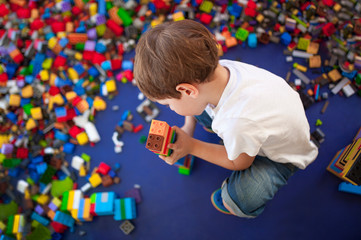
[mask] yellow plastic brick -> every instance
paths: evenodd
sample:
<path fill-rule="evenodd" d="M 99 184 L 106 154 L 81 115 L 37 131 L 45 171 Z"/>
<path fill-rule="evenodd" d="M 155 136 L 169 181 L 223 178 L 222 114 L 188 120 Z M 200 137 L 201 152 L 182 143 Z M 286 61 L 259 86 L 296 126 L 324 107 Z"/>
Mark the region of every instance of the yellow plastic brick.
<path fill-rule="evenodd" d="M 41 107 L 35 107 L 30 110 L 31 112 L 32 117 L 36 120 L 39 120 L 43 118 L 42 114 Z"/>
<path fill-rule="evenodd" d="M 74 91 L 69 91 L 71 92 L 67 92 L 65 95 L 65 96 L 68 101 L 72 101 L 77 95 Z"/>
<path fill-rule="evenodd" d="M 90 16 L 93 16 L 97 14 L 97 4 L 96 3 L 92 3 L 91 5 L 90 3 L 89 10 Z"/>
<path fill-rule="evenodd" d="M 110 93 L 116 91 L 116 83 L 114 79 L 110 80 L 105 83 L 108 93 L 109 91 Z"/>
<path fill-rule="evenodd" d="M 48 43 L 48 47 L 51 49 L 52 49 L 57 45 L 57 41 L 58 42 L 56 37 L 53 37 L 49 39 Z"/>
<path fill-rule="evenodd" d="M 49 70 L 51 67 L 53 63 L 53 59 L 52 58 L 49 58 L 45 59 L 42 65 L 42 68 L 45 69 Z"/>
<path fill-rule="evenodd" d="M 77 52 L 76 54 L 75 52 L 74 58 L 79 61 L 81 61 L 83 59 L 83 55 L 81 53 Z"/>
<path fill-rule="evenodd" d="M 53 102 L 58 105 L 62 105 L 64 104 L 64 100 L 61 94 L 59 94 L 61 93 L 57 94 L 54 96 L 53 97 Z"/>
<path fill-rule="evenodd" d="M 94 107 L 97 111 L 104 110 L 106 109 L 106 103 L 103 99 L 98 96 L 97 95 L 94 99 L 93 105 Z"/>
<path fill-rule="evenodd" d="M 44 205 L 48 203 L 49 202 L 49 198 L 50 198 L 48 195 L 42 194 L 37 198 L 37 202 L 40 204 Z"/>
<path fill-rule="evenodd" d="M 22 97 L 25 98 L 29 98 L 33 96 L 33 87 L 30 85 L 26 85 L 26 86 L 22 88 L 21 93 Z"/>
<path fill-rule="evenodd" d="M 20 106 L 21 99 L 20 95 L 16 94 L 11 94 L 9 98 L 9 104 L 10 106 L 14 106 L 16 107 Z"/>
<path fill-rule="evenodd" d="M 26 127 L 25 125 L 26 130 L 28 130 L 28 131 L 36 127 L 37 125 L 34 119 L 30 118 L 26 123 Z"/>
<path fill-rule="evenodd" d="M 75 80 L 79 79 L 78 73 L 72 68 L 69 68 L 68 71 L 68 75 L 71 80 Z"/>
<path fill-rule="evenodd" d="M 76 136 L 77 142 L 78 140 L 79 145 L 83 145 L 87 144 L 89 140 L 88 141 L 88 137 L 86 133 L 84 132 L 80 133 Z"/>
<path fill-rule="evenodd" d="M 85 167 L 83 164 L 80 168 L 79 172 L 79 176 L 84 177 L 82 176 L 86 176 L 87 172 Z"/>
<path fill-rule="evenodd" d="M 48 70 L 42 70 L 41 72 L 40 70 L 39 76 L 40 74 L 40 79 L 43 81 L 48 81 L 49 79 L 49 74 Z"/>
<path fill-rule="evenodd" d="M 89 179 L 89 181 L 93 188 L 94 188 L 100 185 L 102 181 L 102 180 L 99 174 L 97 173 L 93 174 Z"/>

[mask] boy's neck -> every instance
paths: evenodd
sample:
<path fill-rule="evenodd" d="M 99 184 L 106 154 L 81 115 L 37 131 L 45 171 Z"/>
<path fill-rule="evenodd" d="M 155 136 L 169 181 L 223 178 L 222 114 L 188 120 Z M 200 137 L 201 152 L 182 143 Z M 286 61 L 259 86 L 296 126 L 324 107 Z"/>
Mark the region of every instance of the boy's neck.
<path fill-rule="evenodd" d="M 227 84 L 229 80 L 230 74 L 228 69 L 219 64 L 218 64 L 211 78 L 211 81 L 201 84 L 201 91 L 205 97 L 206 100 L 210 105 L 217 106 L 220 99 Z"/>

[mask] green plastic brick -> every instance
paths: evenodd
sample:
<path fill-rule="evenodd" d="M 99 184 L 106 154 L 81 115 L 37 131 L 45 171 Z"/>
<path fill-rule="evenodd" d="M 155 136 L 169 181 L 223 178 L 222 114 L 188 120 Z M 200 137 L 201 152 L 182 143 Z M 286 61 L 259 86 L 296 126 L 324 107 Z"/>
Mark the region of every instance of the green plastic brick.
<path fill-rule="evenodd" d="M 249 34 L 249 31 L 245 30 L 247 29 L 242 28 L 238 28 L 238 29 L 235 36 L 236 38 L 242 41 L 245 41 L 247 38 Z"/>
<path fill-rule="evenodd" d="M 190 169 L 180 167 L 178 170 L 178 173 L 181 174 L 186 175 L 190 175 Z"/>
<path fill-rule="evenodd" d="M 213 3 L 209 1 L 203 1 L 200 6 L 199 9 L 204 12 L 209 13 L 210 13 L 213 7 Z"/>
<path fill-rule="evenodd" d="M 84 161 L 88 162 L 92 159 L 91 158 L 88 154 L 84 153 L 82 153 L 81 157 Z"/>
<path fill-rule="evenodd" d="M 132 23 L 132 19 L 126 10 L 122 8 L 119 8 L 117 13 L 118 15 L 121 19 L 123 23 L 123 24 L 125 27 L 131 25 Z"/>

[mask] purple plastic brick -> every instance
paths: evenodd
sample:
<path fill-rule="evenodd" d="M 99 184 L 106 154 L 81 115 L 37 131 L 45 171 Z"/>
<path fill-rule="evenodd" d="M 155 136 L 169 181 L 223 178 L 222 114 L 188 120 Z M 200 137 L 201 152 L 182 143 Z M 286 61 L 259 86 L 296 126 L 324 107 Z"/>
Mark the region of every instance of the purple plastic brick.
<path fill-rule="evenodd" d="M 227 0 L 216 0 L 215 3 L 220 6 L 227 4 L 228 4 L 229 1 Z"/>
<path fill-rule="evenodd" d="M 89 51 L 94 51 L 96 44 L 96 42 L 94 41 L 86 41 L 84 46 L 84 50 Z"/>
<path fill-rule="evenodd" d="M 56 54 L 49 49 L 47 49 L 46 53 L 47 57 L 54 58 L 54 59 L 58 56 Z"/>
<path fill-rule="evenodd" d="M 11 144 L 5 143 L 7 144 L 3 144 L 1 149 L 1 153 L 6 155 L 7 154 L 11 154 L 13 152 L 14 146 Z"/>
<path fill-rule="evenodd" d="M 9 45 L 7 50 L 9 54 L 16 49 L 16 46 L 13 44 L 11 44 Z"/>
<path fill-rule="evenodd" d="M 71 11 L 71 6 L 70 2 L 63 2 L 61 7 L 61 11 L 64 12 Z"/>
<path fill-rule="evenodd" d="M 91 28 L 93 29 L 89 29 L 87 32 L 88 39 L 96 39 L 97 37 L 97 33 L 95 28 Z"/>
<path fill-rule="evenodd" d="M 58 207 L 52 202 L 51 201 L 48 205 L 48 206 L 52 211 L 56 212 L 58 209 Z"/>
<path fill-rule="evenodd" d="M 39 205 L 37 205 L 34 210 L 36 210 L 34 211 L 40 215 L 43 215 L 44 211 L 44 209 Z"/>
<path fill-rule="evenodd" d="M 142 200 L 140 192 L 140 189 L 138 188 L 133 188 L 129 190 L 125 193 L 125 197 L 130 197 L 134 198 L 137 204 L 139 204 Z"/>
<path fill-rule="evenodd" d="M 101 25 L 106 23 L 106 17 L 103 15 L 97 15 L 96 18 L 96 23 L 97 25 Z"/>
<path fill-rule="evenodd" d="M 23 88 L 25 84 L 25 80 L 21 80 L 23 79 L 19 80 L 21 79 L 17 80 L 16 83 L 19 88 Z"/>
<path fill-rule="evenodd" d="M 0 56 L 4 56 L 7 55 L 8 51 L 7 48 L 0 46 Z"/>

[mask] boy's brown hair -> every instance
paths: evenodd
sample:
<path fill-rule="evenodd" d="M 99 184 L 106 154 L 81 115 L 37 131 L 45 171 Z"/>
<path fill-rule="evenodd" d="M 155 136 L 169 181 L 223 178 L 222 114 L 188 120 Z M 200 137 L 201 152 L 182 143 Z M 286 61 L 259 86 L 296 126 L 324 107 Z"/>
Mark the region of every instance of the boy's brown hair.
<path fill-rule="evenodd" d="M 182 96 L 176 90 L 176 86 L 181 83 L 200 83 L 208 81 L 218 64 L 218 52 L 217 43 L 214 37 L 205 26 L 192 20 L 183 20 L 181 21 L 163 23 L 149 30 L 143 34 L 138 43 L 135 52 L 134 76 L 140 90 L 149 98 L 159 100 L 167 98 L 174 98 L 178 99 Z"/>

